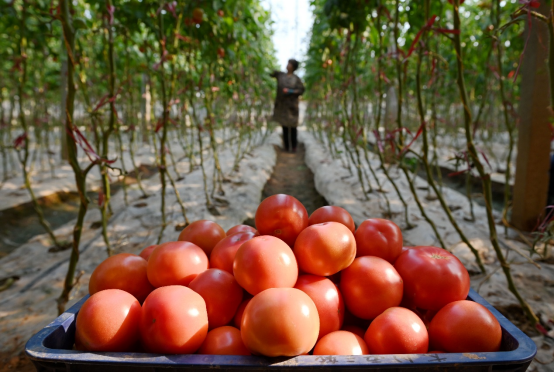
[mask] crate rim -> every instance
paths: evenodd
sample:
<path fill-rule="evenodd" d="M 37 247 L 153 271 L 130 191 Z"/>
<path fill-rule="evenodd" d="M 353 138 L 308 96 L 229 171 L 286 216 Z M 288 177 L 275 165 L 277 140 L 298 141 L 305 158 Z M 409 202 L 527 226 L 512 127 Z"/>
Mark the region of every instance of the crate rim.
<path fill-rule="evenodd" d="M 282 369 L 294 367 L 301 368 L 320 368 L 331 365 L 337 368 L 373 367 L 384 368 L 434 365 L 434 367 L 460 365 L 512 365 L 530 363 L 538 351 L 534 342 L 476 292 L 471 288 L 467 299 L 483 305 L 496 317 L 504 331 L 508 333 L 519 343 L 515 350 L 484 353 L 411 354 L 343 356 L 333 355 L 315 356 L 311 355 L 273 358 L 257 356 L 202 355 L 198 354 L 182 355 L 165 355 L 146 353 L 86 352 L 64 349 L 52 349 L 44 346 L 43 341 L 61 326 L 66 331 L 74 321 L 76 314 L 89 296 L 84 297 L 40 331 L 30 338 L 25 347 L 25 351 L 32 361 L 51 362 L 85 365 L 89 364 L 134 366 L 138 368 L 152 366 L 181 367 L 197 368 L 224 367 L 237 369 L 248 368 Z"/>

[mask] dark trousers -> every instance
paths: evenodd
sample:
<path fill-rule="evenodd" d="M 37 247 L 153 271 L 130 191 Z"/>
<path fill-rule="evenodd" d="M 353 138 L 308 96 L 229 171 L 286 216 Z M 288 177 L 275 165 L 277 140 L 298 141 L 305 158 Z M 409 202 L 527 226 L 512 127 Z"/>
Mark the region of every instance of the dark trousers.
<path fill-rule="evenodd" d="M 293 150 L 296 150 L 297 146 L 297 128 L 293 127 L 288 127 L 282 126 L 283 130 L 283 141 L 285 150 L 289 151 Z"/>

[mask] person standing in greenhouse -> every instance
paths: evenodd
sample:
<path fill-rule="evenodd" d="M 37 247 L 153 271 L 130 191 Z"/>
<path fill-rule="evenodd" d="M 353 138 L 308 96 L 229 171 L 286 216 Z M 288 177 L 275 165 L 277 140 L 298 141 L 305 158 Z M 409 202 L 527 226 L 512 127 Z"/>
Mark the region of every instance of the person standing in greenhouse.
<path fill-rule="evenodd" d="M 274 71 L 271 76 L 277 79 L 277 94 L 274 109 L 273 120 L 280 124 L 283 129 L 283 141 L 285 150 L 295 152 L 297 145 L 297 131 L 299 116 L 299 96 L 303 94 L 305 89 L 301 79 L 293 72 L 299 68 L 299 63 L 294 59 L 289 59 L 287 66 L 287 72 Z"/>

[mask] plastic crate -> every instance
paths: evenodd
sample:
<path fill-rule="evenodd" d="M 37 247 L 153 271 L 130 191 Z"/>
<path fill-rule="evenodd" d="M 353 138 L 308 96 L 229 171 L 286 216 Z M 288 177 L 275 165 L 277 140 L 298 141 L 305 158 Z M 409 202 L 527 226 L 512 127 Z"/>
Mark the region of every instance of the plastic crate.
<path fill-rule="evenodd" d="M 470 290 L 468 298 L 487 307 L 495 316 L 502 326 L 502 336 L 501 351 L 492 353 L 455 353 L 433 354 L 390 355 L 334 356 L 313 356 L 307 355 L 290 358 L 271 358 L 251 356 L 195 355 L 163 355 L 144 353 L 94 353 L 72 350 L 75 336 L 75 322 L 77 313 L 88 296 L 83 298 L 67 311 L 31 338 L 26 344 L 26 352 L 39 371 L 112 371 L 133 370 L 149 371 L 192 370 L 196 371 L 211 370 L 251 370 L 313 371 L 329 370 L 352 371 L 526 371 L 537 351 L 534 342 L 474 291 Z"/>

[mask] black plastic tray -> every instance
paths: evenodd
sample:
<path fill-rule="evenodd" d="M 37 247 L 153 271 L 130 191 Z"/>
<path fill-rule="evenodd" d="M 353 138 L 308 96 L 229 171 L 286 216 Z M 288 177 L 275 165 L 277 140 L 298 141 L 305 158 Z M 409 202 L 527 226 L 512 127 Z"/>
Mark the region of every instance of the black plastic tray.
<path fill-rule="evenodd" d="M 334 356 L 312 356 L 308 355 L 289 358 L 270 358 L 251 356 L 195 355 L 163 355 L 144 353 L 94 353 L 72 350 L 74 344 L 76 316 L 81 306 L 89 296 L 85 297 L 30 339 L 26 345 L 26 352 L 34 364 L 38 371 L 140 371 L 227 370 L 251 370 L 316 371 L 328 370 L 356 371 L 525 371 L 531 362 L 537 351 L 534 342 L 474 291 L 470 290 L 468 298 L 487 307 L 499 321 L 502 327 L 502 336 L 501 351 L 493 353 L 455 353 L 433 354 L 392 355 Z"/>

